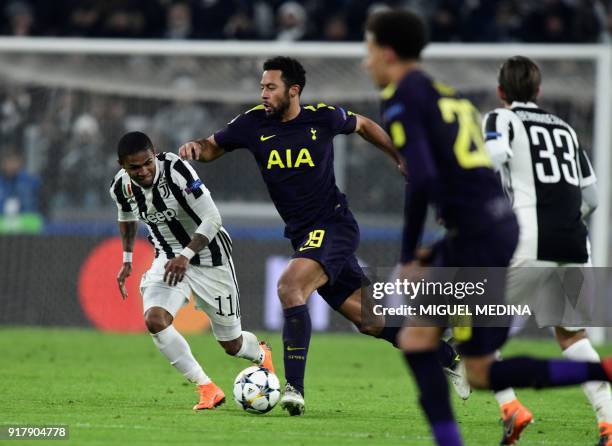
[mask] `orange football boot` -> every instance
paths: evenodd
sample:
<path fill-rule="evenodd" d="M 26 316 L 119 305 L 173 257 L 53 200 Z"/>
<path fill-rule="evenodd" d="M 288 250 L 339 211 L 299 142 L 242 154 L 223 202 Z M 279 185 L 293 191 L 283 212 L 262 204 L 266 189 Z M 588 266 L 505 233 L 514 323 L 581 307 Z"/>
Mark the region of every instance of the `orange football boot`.
<path fill-rule="evenodd" d="M 600 438 L 597 446 L 612 446 L 612 423 L 600 422 L 599 425 L 599 430 Z"/>
<path fill-rule="evenodd" d="M 500 445 L 515 445 L 523 431 L 533 420 L 533 416 L 531 412 L 516 399 L 501 406 L 502 413 L 503 431 L 503 436 Z"/>
<path fill-rule="evenodd" d="M 199 403 L 194 406 L 192 410 L 198 410 L 213 409 L 218 406 L 225 402 L 225 395 L 223 391 L 217 385 L 212 382 L 202 385 L 198 385 L 198 391 L 200 395 Z"/>
<path fill-rule="evenodd" d="M 275 373 L 275 370 L 272 358 L 272 352 L 270 346 L 264 341 L 260 341 L 259 346 L 260 344 L 260 346 L 264 352 L 264 358 L 262 362 L 261 367 L 263 367 L 269 370 L 270 372 Z"/>

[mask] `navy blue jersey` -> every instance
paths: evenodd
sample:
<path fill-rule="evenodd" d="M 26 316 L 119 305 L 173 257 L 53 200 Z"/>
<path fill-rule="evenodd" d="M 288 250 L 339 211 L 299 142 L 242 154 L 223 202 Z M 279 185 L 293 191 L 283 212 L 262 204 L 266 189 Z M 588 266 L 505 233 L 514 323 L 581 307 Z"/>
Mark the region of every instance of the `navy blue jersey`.
<path fill-rule="evenodd" d="M 428 203 L 434 205 L 447 228 L 456 236 L 473 234 L 486 229 L 496 222 L 513 214 L 506 201 L 499 180 L 494 171 L 481 135 L 479 113 L 470 101 L 457 95 L 453 88 L 434 81 L 420 70 L 410 71 L 397 85 L 389 85 L 383 92 L 383 123 L 407 163 L 408 181 L 402 249 L 402 262 L 413 260 L 415 249 L 422 231 Z"/>
<path fill-rule="evenodd" d="M 333 138 L 338 134 L 348 134 L 355 131 L 357 116 L 338 107 L 320 104 L 302 106 L 299 115 L 290 121 L 284 122 L 266 116 L 263 105 L 258 106 L 237 117 L 224 128 L 214 134 L 215 142 L 227 152 L 245 147 L 252 153 L 258 165 L 273 202 L 286 225 L 285 236 L 291 239 L 301 236 L 317 222 L 333 217 L 335 209 L 346 206 L 346 199 L 336 185 L 333 164 Z"/>

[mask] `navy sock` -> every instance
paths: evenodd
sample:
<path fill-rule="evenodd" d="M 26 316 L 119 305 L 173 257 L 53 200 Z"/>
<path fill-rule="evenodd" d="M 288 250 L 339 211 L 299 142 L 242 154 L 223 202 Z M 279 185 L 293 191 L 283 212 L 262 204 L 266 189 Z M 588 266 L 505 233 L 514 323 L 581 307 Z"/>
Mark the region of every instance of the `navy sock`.
<path fill-rule="evenodd" d="M 302 305 L 290 308 L 284 310 L 283 342 L 284 346 L 284 355 L 285 377 L 288 383 L 290 384 L 304 395 L 304 379 L 307 355 L 311 334 L 311 322 L 307 305 Z"/>
<path fill-rule="evenodd" d="M 564 360 L 540 360 L 527 357 L 517 357 L 509 359 L 493 362 L 489 372 L 490 388 L 495 391 L 502 390 L 509 387 L 531 387 L 538 388 L 577 385 L 589 381 L 609 381 L 608 377 L 600 363 L 583 362 Z"/>
<path fill-rule="evenodd" d="M 436 351 L 428 351 L 413 353 L 404 353 L 405 358 L 412 371 L 420 391 L 419 401 L 428 419 L 437 444 L 447 446 L 461 446 L 462 443 L 458 427 L 453 417 L 447 381 L 438 360 Z"/>
<path fill-rule="evenodd" d="M 439 364 L 444 368 L 449 368 L 453 369 L 456 363 L 455 359 L 457 355 L 457 353 L 453 347 L 447 342 L 441 339 L 437 352 L 437 356 Z"/>
<path fill-rule="evenodd" d="M 392 344 L 396 348 L 398 347 L 398 343 L 397 339 L 398 333 L 402 327 L 401 325 L 397 326 L 390 326 L 388 320 L 386 320 L 386 324 L 383 328 L 381 332 L 377 337 L 385 340 Z"/>

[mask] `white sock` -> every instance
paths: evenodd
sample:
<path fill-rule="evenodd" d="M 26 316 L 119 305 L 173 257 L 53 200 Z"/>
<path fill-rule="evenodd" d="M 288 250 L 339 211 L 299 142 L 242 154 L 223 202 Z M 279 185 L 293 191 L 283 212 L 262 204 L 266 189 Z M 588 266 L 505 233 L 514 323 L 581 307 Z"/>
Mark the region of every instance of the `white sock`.
<path fill-rule="evenodd" d="M 260 346 L 257 338 L 252 332 L 242 331 L 242 344 L 240 349 L 235 356 L 250 360 L 260 365 L 262 364 L 265 354 L 263 350 Z"/>
<path fill-rule="evenodd" d="M 505 404 L 517 399 L 516 395 L 513 388 L 508 388 L 497 392 L 494 394 L 497 401 L 500 407 L 500 408 Z M 498 349 L 495 353 L 495 358 L 497 361 L 501 361 L 502 357 L 501 353 Z"/>
<path fill-rule="evenodd" d="M 193 356 L 188 344 L 182 335 L 172 325 L 159 332 L 151 335 L 154 343 L 161 353 L 169 360 L 171 364 L 191 382 L 199 385 L 211 383 L 210 378 L 206 375 L 202 368 Z"/>
<path fill-rule="evenodd" d="M 609 382 L 591 381 L 582 385 L 583 390 L 590 402 L 596 414 L 598 422 L 612 422 L 612 397 Z M 563 356 L 569 359 L 580 361 L 596 362 L 600 362 L 600 357 L 591 344 L 589 340 L 585 338 L 575 343 L 563 351 Z"/>
<path fill-rule="evenodd" d="M 495 393 L 495 397 L 500 407 L 501 407 L 505 404 L 517 399 L 517 397 L 513 389 L 514 388 L 509 388 L 496 392 Z"/>

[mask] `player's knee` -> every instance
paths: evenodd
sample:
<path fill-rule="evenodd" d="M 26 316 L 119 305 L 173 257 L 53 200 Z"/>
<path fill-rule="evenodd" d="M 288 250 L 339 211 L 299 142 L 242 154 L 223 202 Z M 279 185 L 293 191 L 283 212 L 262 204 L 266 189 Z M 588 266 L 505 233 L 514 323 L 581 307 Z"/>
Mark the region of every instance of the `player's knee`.
<path fill-rule="evenodd" d="M 167 312 L 163 311 L 154 311 L 150 310 L 145 313 L 145 323 L 149 332 L 154 334 L 158 333 L 166 328 L 171 325 L 172 321 L 172 317 Z"/>
<path fill-rule="evenodd" d="M 555 327 L 555 335 L 560 346 L 562 350 L 565 350 L 575 343 L 583 339 L 587 338 L 586 330 L 581 330 L 573 331 L 567 330 L 561 327 Z"/>
<path fill-rule="evenodd" d="M 379 336 L 382 330 L 382 327 L 374 324 L 365 323 L 361 322 L 362 323 L 355 323 L 355 324 L 358 329 L 360 333 L 370 336 L 377 337 Z"/>
<path fill-rule="evenodd" d="M 468 382 L 473 389 L 488 389 L 490 385 L 489 380 L 489 375 L 491 364 L 495 358 L 491 357 L 480 358 L 467 357 L 464 358 Z"/>
<path fill-rule="evenodd" d="M 303 295 L 302 289 L 296 284 L 288 280 L 280 279 L 277 285 L 277 292 L 280 300 L 282 304 L 283 308 L 289 308 L 305 304 L 305 299 Z"/>

